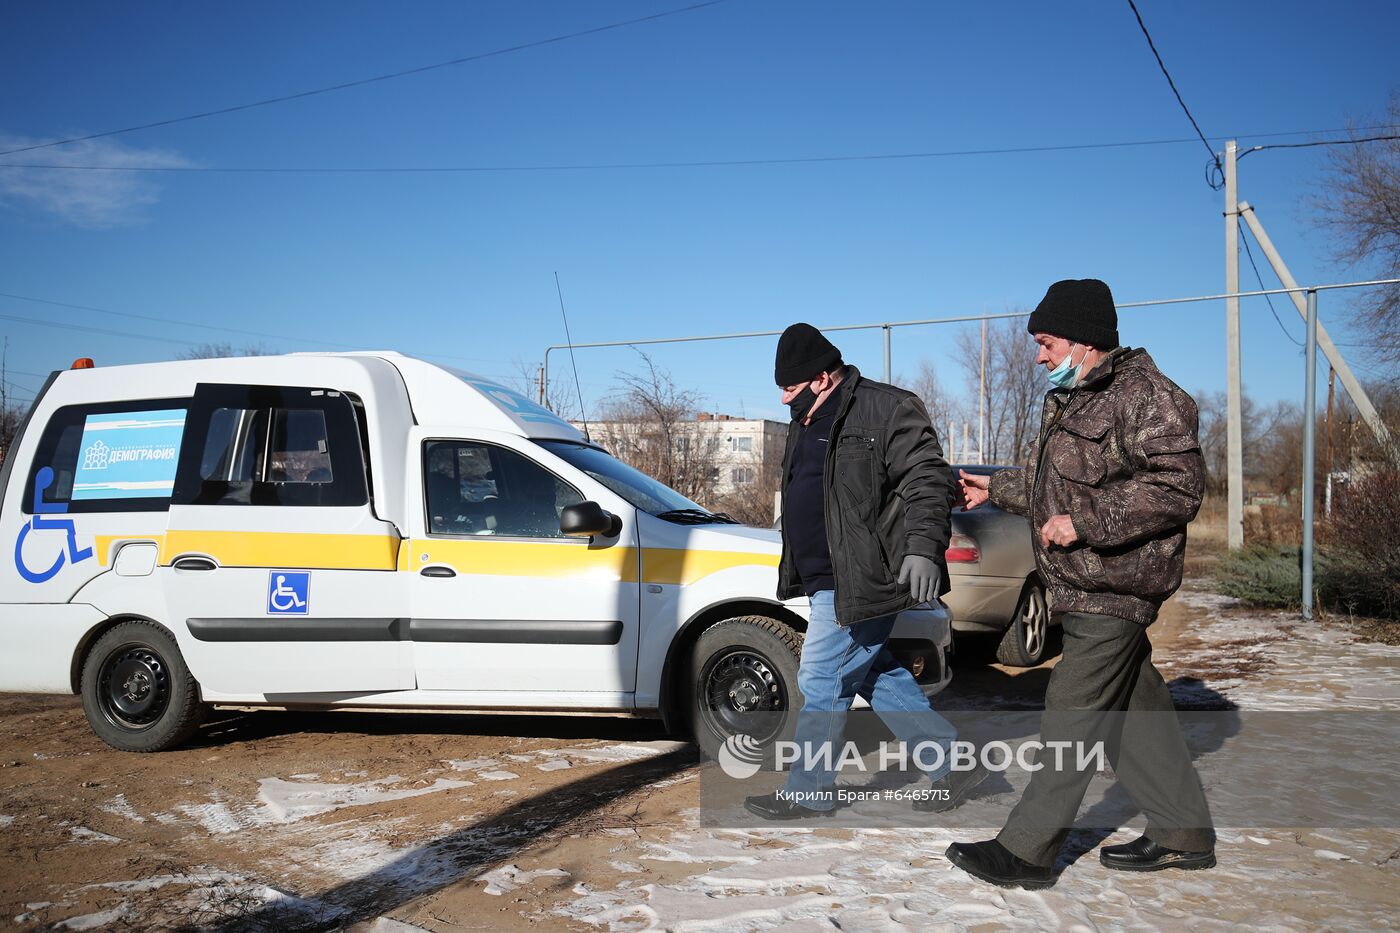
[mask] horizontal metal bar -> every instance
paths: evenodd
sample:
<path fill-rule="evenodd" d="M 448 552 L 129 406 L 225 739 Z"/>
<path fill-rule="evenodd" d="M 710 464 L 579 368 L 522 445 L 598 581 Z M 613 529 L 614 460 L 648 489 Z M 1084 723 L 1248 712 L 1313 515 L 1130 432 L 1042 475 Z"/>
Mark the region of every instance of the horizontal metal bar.
<path fill-rule="evenodd" d="M 1284 288 L 1129 302 L 1115 303 L 1117 308 L 1134 308 L 1294 293 L 1386 285 L 1400 285 L 1400 277 L 1377 280 Z M 708 335 L 552 345 L 546 348 L 546 357 L 550 351 L 570 348 L 598 348 L 760 337 L 780 336 L 783 331 L 762 331 Z M 1006 312 L 991 314 L 973 314 L 926 319 L 853 325 L 842 325 L 817 328 L 824 332 L 863 330 L 1027 317 L 1030 312 Z"/>

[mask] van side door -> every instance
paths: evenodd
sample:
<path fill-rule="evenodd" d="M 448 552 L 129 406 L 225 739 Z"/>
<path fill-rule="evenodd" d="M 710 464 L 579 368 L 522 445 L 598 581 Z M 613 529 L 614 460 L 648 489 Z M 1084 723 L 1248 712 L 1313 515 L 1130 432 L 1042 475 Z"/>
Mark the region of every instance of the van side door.
<path fill-rule="evenodd" d="M 200 384 L 193 395 L 159 568 L 174 624 L 188 628 L 187 659 L 209 699 L 289 700 L 309 694 L 362 694 L 413 689 L 412 654 L 406 642 L 406 592 L 396 571 L 400 538 L 395 526 L 374 516 L 368 492 L 369 457 L 351 397 L 331 388 Z"/>
<path fill-rule="evenodd" d="M 567 537 L 560 530 L 560 510 L 589 498 L 574 484 L 529 455 L 531 444 L 523 439 L 433 436 L 417 429 L 414 456 L 421 496 L 406 556 L 413 595 L 411 633 L 420 690 L 470 692 L 463 702 L 513 706 L 512 698 L 531 694 L 547 705 L 627 709 L 635 687 L 640 605 L 635 510 L 608 501 L 603 507 L 620 514 L 621 524 L 615 536 Z"/>

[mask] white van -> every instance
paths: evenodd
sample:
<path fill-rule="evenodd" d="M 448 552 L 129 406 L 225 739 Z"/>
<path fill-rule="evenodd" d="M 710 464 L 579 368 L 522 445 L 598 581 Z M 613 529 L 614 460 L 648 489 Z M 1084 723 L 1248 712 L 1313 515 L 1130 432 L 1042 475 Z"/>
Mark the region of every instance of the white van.
<path fill-rule="evenodd" d="M 209 706 L 613 712 L 656 717 L 710 745 L 741 728 L 745 714 L 800 708 L 796 676 L 807 603 L 775 600 L 779 534 L 733 524 L 615 459 L 556 416 L 502 385 L 396 354 L 368 352 L 200 360 L 69 370 L 48 377 L 0 470 L 0 535 L 13 545 L 13 563 L 0 577 L 0 691 L 80 693 L 92 729 L 111 746 L 130 751 L 165 750 L 190 736 Z M 947 611 L 904 612 L 890 645 L 931 693 L 946 685 Z"/>

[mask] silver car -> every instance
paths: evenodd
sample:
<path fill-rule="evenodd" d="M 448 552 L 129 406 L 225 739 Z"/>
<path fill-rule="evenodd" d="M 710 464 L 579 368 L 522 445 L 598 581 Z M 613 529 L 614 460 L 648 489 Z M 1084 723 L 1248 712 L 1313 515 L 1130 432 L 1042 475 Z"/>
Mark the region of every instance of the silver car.
<path fill-rule="evenodd" d="M 970 512 L 958 507 L 952 511 L 952 538 L 946 555 L 951 589 L 944 599 L 952 614 L 954 635 L 998 634 L 1002 636 L 996 652 L 997 661 L 1014 666 L 1035 666 L 1053 656 L 1051 624 L 1044 587 L 1037 574 L 1029 523 L 1024 517 L 1010 514 L 987 503 Z M 965 465 L 952 468 L 986 476 L 1008 467 Z"/>

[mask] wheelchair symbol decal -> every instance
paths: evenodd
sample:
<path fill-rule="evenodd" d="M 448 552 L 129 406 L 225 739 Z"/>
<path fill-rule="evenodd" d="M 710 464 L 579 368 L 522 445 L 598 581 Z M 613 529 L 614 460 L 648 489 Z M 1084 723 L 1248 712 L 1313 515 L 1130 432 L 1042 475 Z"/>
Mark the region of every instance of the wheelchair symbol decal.
<path fill-rule="evenodd" d="M 67 513 L 67 503 L 47 503 L 43 501 L 43 493 L 53 484 L 54 474 L 52 468 L 45 465 L 36 474 L 32 517 L 21 527 L 15 543 L 14 556 L 16 568 L 22 578 L 32 584 L 42 584 L 57 575 L 66 562 L 76 564 L 93 556 L 94 552 L 91 547 L 78 548 L 74 521 L 70 518 L 57 519 L 44 517 L 48 515 Z M 66 533 L 65 547 L 59 550 L 51 565 L 45 569 L 37 571 L 31 570 L 24 560 L 24 543 L 31 531 L 52 531 L 61 530 Z"/>
<path fill-rule="evenodd" d="M 307 614 L 309 609 L 309 583 L 310 573 L 306 571 L 302 572 L 274 570 L 269 575 L 267 614 Z"/>

